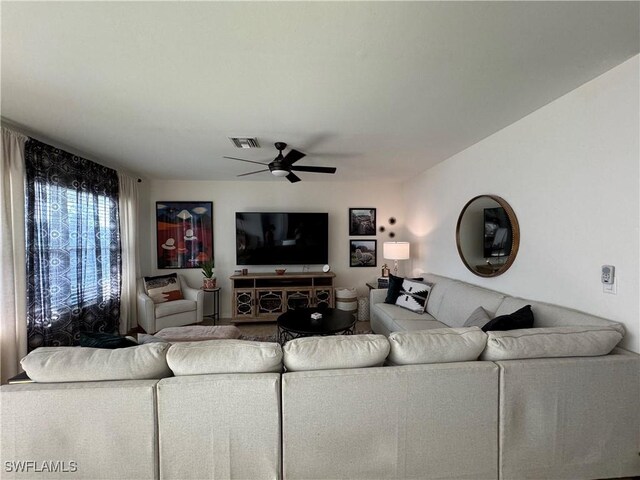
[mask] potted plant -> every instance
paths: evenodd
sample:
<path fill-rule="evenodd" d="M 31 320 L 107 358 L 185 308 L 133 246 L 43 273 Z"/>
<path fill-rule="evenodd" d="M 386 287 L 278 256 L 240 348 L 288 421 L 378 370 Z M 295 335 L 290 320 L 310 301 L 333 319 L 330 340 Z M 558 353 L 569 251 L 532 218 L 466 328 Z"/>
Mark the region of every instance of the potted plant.
<path fill-rule="evenodd" d="M 201 263 L 200 266 L 202 268 L 202 272 L 204 276 L 203 283 L 203 290 L 211 290 L 216 288 L 216 278 L 214 272 L 214 264 L 212 260 L 208 260 L 208 261 Z"/>

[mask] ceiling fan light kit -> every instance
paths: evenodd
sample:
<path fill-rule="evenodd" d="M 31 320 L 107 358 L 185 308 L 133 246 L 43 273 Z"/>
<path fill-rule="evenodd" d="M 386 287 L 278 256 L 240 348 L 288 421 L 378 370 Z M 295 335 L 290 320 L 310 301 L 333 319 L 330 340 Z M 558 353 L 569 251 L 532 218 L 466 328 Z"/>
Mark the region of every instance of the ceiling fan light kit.
<path fill-rule="evenodd" d="M 267 166 L 267 169 L 250 172 L 238 175 L 238 177 L 251 175 L 256 173 L 260 173 L 268 171 L 273 175 L 277 177 L 286 177 L 289 182 L 294 183 L 302 181 L 293 171 L 317 173 L 321 173 L 334 174 L 338 170 L 334 167 L 297 166 L 292 165 L 307 155 L 292 148 L 287 154 L 283 156 L 282 152 L 288 145 L 283 142 L 277 142 L 274 144 L 279 153 L 272 162 L 268 163 L 225 156 L 224 158 Z"/>

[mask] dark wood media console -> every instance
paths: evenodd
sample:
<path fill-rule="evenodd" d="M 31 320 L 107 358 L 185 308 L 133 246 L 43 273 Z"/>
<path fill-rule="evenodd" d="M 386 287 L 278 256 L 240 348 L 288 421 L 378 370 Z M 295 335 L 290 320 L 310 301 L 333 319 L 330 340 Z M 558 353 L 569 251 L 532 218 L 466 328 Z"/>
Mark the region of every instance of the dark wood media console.
<path fill-rule="evenodd" d="M 335 274 L 331 272 L 306 272 L 304 273 L 287 273 L 280 275 L 273 273 L 256 273 L 245 275 L 234 275 L 230 277 L 232 284 L 232 320 L 237 323 L 246 322 L 275 321 L 279 315 L 291 309 L 323 306 L 334 307 L 334 282 Z"/>

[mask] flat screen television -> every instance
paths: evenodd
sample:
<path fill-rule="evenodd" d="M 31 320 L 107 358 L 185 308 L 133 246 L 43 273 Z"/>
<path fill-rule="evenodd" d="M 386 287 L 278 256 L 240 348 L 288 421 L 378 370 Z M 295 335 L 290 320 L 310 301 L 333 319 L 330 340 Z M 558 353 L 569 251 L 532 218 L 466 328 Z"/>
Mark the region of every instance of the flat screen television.
<path fill-rule="evenodd" d="M 509 255 L 511 251 L 512 239 L 512 234 L 511 225 L 505 210 L 501 207 L 494 208 L 484 208 L 484 227 L 483 250 L 485 258 L 505 257 Z"/>
<path fill-rule="evenodd" d="M 324 264 L 328 263 L 328 213 L 243 212 L 236 212 L 236 265 L 301 265 Z"/>

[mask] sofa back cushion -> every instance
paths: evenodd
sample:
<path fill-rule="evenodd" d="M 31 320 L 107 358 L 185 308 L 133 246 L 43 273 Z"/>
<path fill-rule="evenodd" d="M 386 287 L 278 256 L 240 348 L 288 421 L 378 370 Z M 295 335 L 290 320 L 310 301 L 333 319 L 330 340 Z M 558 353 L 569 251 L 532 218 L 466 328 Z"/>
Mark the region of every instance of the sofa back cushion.
<path fill-rule="evenodd" d="M 280 372 L 282 368 L 282 349 L 278 343 L 223 339 L 195 342 L 184 342 L 171 344 L 167 354 L 167 362 L 175 376 L 232 373 L 253 373 Z"/>
<path fill-rule="evenodd" d="M 366 334 L 368 335 L 346 335 L 319 337 L 309 337 L 292 340 L 286 343 L 284 347 L 284 365 L 288 371 L 299 371 L 322 370 L 371 367 L 382 365 L 389 352 L 389 343 L 386 337 L 382 335 Z"/>
<path fill-rule="evenodd" d="M 459 282 L 455 280 L 433 274 L 425 274 L 423 277 L 424 281 L 433 284 L 427 304 L 426 311 L 431 315 L 437 318 L 437 313 L 442 303 L 443 299 L 450 287 Z"/>
<path fill-rule="evenodd" d="M 1 478 L 19 480 L 78 480 L 82 479 L 107 480 L 158 479 L 158 421 L 156 415 L 156 386 L 159 380 L 132 380 L 128 381 L 61 383 L 33 383 L 0 386 L 0 455 L 2 466 Z"/>
<path fill-rule="evenodd" d="M 515 297 L 509 297 L 507 296 L 497 310 L 495 316 L 509 314 L 529 304 L 531 305 L 534 318 L 534 327 L 539 328 L 566 326 L 597 326 L 613 328 L 618 331 L 623 335 L 626 333 L 623 325 L 606 319 L 568 308 L 542 302 L 538 302 Z"/>
<path fill-rule="evenodd" d="M 22 359 L 21 363 L 22 367 L 30 378 L 36 382 L 46 382 L 50 383 L 90 381 L 155 379 L 167 377 L 171 375 L 166 359 L 166 354 L 170 344 L 155 343 L 126 348 L 114 349 L 105 349 L 81 347 L 43 347 L 35 349 Z"/>
<path fill-rule="evenodd" d="M 391 364 L 400 365 L 455 362 L 476 360 L 485 348 L 488 335 L 478 327 L 464 327 L 462 328 L 440 328 L 416 331 L 394 332 L 389 335 L 390 351 L 387 361 Z"/>
<path fill-rule="evenodd" d="M 481 306 L 493 317 L 496 311 L 503 301 L 505 296 L 504 294 L 461 282 L 454 282 L 448 286 L 442 297 L 437 312 L 433 313 L 429 311 L 436 319 L 452 327 L 461 327 L 476 309 Z M 428 310 L 432 307 L 428 304 Z"/>
<path fill-rule="evenodd" d="M 538 328 L 504 331 L 492 331 L 488 332 L 487 346 L 481 356 L 482 360 L 496 361 L 500 360 L 555 357 L 595 356 L 608 355 L 624 336 L 614 328 L 603 326 L 566 326 L 562 327 Z"/>

